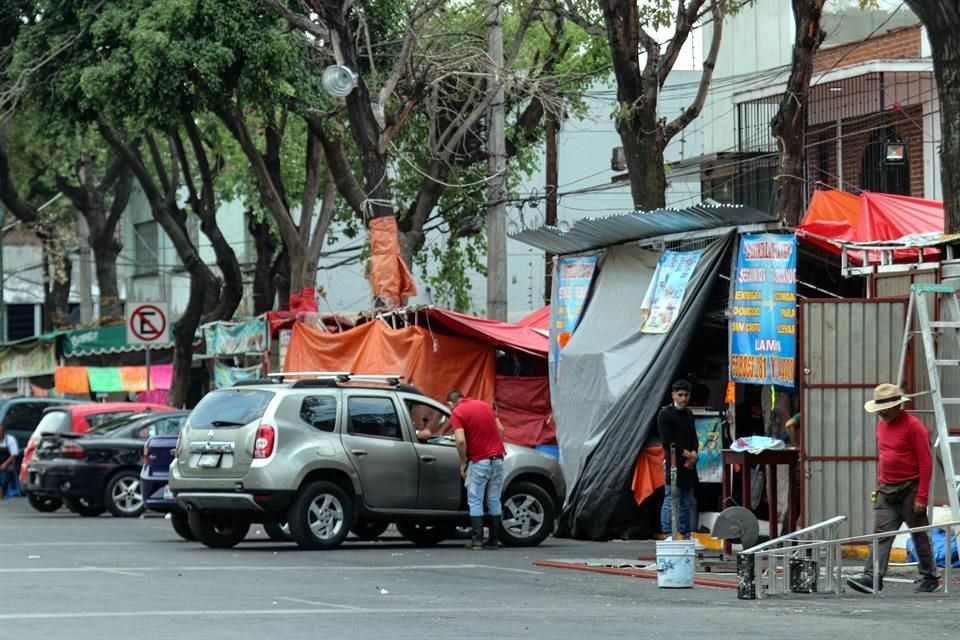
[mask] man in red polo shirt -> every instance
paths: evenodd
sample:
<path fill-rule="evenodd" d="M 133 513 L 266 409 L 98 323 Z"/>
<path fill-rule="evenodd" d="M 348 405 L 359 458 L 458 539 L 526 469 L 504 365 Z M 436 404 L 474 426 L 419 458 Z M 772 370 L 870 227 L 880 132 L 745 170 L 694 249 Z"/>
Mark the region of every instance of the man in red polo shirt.
<path fill-rule="evenodd" d="M 874 390 L 874 399 L 865 403 L 865 411 L 879 414 L 876 437 L 878 453 L 877 489 L 874 493 L 874 533 L 896 532 L 904 522 L 911 528 L 929 525 L 926 513 L 933 463 L 928 431 L 918 419 L 904 411 L 901 406 L 907 399 L 897 385 L 881 384 Z M 847 584 L 855 590 L 865 593 L 872 593 L 883 588 L 883 577 L 886 572 L 894 535 L 878 540 L 879 575 L 874 576 L 872 551 L 866 562 L 864 574 L 848 579 Z M 919 571 L 922 579 L 915 591 L 925 593 L 937 591 L 940 586 L 928 534 L 922 532 L 912 535 L 919 561 Z"/>
<path fill-rule="evenodd" d="M 472 535 L 467 547 L 476 550 L 483 548 L 497 548 L 501 521 L 501 494 L 504 475 L 503 460 L 505 453 L 503 438 L 503 428 L 490 405 L 481 401 L 464 397 L 461 392 L 454 390 L 447 395 L 448 406 L 452 408 L 451 422 L 461 465 L 461 475 L 465 480 L 471 523 Z M 489 539 L 483 543 L 484 507 L 490 518 Z"/>

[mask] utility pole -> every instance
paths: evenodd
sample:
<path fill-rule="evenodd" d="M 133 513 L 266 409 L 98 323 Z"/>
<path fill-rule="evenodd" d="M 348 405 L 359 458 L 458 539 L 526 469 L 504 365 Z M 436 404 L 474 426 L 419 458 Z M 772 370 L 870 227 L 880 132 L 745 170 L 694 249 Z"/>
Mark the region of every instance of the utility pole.
<path fill-rule="evenodd" d="M 555 227 L 557 223 L 558 192 L 558 171 L 557 138 L 558 121 L 556 117 L 551 111 L 547 110 L 545 114 L 546 140 L 546 183 L 545 187 L 546 199 L 546 206 L 545 225 Z M 547 252 L 545 255 L 544 304 L 550 304 L 552 288 L 552 278 L 554 254 Z"/>
<path fill-rule="evenodd" d="M 505 177 L 504 173 L 506 158 L 503 80 L 501 76 L 503 65 L 503 38 L 501 4 L 502 0 L 488 0 L 487 26 L 488 30 L 488 50 L 492 65 L 488 88 L 495 88 L 495 94 L 490 107 L 487 149 L 489 178 L 488 187 L 487 256 L 487 318 L 504 322 L 507 318 L 507 275 Z"/>

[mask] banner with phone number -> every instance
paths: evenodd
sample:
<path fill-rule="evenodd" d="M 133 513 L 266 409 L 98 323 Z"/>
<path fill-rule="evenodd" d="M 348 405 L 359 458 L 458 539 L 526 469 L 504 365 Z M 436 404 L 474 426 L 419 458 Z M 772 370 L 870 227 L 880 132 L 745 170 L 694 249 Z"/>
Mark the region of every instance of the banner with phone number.
<path fill-rule="evenodd" d="M 731 379 L 737 382 L 752 384 L 773 384 L 788 387 L 795 387 L 796 330 L 797 326 L 796 288 L 797 244 L 795 235 L 777 234 L 758 234 L 741 236 L 734 289 L 731 321 L 730 364 Z"/>

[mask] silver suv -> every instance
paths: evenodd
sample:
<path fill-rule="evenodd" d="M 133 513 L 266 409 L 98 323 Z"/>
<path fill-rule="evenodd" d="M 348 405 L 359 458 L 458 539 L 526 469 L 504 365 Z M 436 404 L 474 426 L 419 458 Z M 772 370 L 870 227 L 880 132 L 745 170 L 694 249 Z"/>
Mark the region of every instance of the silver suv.
<path fill-rule="evenodd" d="M 422 443 L 416 436 L 416 428 L 428 426 L 434 434 L 450 432 L 448 409 L 395 378 L 337 374 L 292 382 L 258 381 L 211 392 L 194 408 L 180 434 L 170 472 L 170 488 L 178 504 L 187 511 L 190 529 L 198 541 L 210 547 L 229 548 L 243 540 L 252 522 L 263 523 L 268 535 L 277 540 L 293 540 L 306 549 L 325 549 L 340 546 L 350 531 L 362 538 L 375 538 L 394 522 L 402 535 L 418 545 L 433 545 L 457 534 L 457 527 L 469 523 L 457 452 L 451 435 L 440 435 Z M 507 445 L 500 540 L 510 546 L 536 546 L 552 533 L 556 514 L 566 490 L 558 462 L 550 456 L 525 447 Z"/>

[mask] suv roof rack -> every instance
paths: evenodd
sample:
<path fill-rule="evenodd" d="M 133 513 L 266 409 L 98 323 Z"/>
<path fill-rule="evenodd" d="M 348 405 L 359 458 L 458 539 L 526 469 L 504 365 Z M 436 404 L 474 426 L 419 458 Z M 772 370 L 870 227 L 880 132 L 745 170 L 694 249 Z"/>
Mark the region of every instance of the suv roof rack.
<path fill-rule="evenodd" d="M 341 383 L 370 383 L 386 385 L 396 387 L 403 386 L 403 376 L 399 374 L 354 374 L 350 372 L 304 371 L 302 372 L 280 372 L 267 375 L 272 379 L 282 381 L 287 377 L 297 377 L 304 378 L 293 382 L 294 388 L 329 386 L 334 386 Z M 318 384 L 325 381 L 327 384 Z"/>
<path fill-rule="evenodd" d="M 264 378 L 260 377 L 258 378 L 254 378 L 239 380 L 233 383 L 230 387 L 252 386 L 256 385 L 277 384 L 278 380 L 275 378 Z"/>

